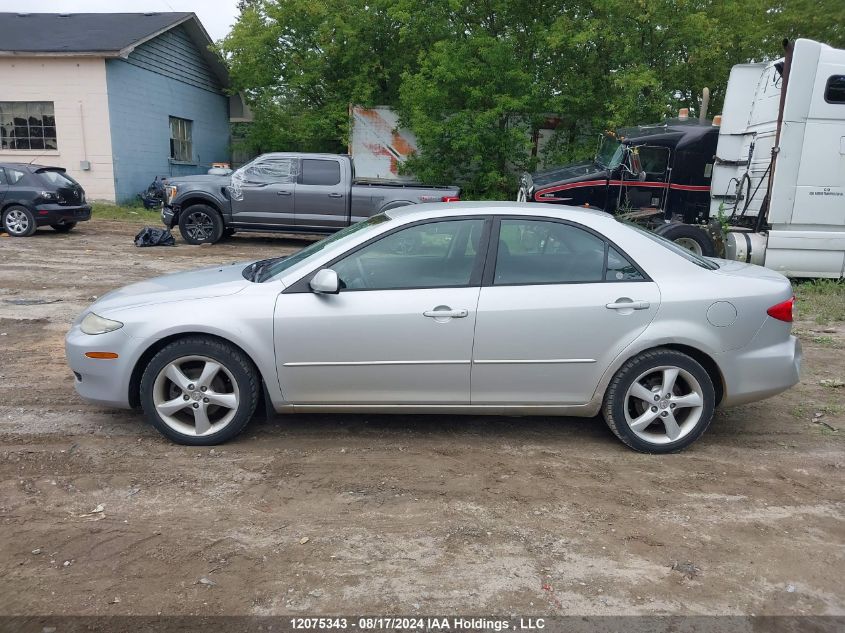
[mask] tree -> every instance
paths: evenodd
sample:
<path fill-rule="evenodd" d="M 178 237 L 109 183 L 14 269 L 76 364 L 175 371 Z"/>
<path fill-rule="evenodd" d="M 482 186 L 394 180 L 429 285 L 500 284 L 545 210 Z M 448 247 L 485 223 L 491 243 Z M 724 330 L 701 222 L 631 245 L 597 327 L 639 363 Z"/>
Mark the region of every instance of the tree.
<path fill-rule="evenodd" d="M 234 89 L 245 93 L 257 117 L 246 138 L 254 150 L 343 151 L 348 141 L 350 104 L 391 106 L 398 110 L 404 123 L 416 133 L 421 151 L 406 166 L 425 182 L 459 182 L 468 197 L 513 197 L 518 169 L 533 169 L 540 158 L 553 163 L 586 156 L 594 150 L 597 133 L 621 126 L 658 121 L 685 106 L 697 115 L 702 87 L 711 88 L 711 114 L 720 111 L 730 68 L 737 63 L 781 57 L 781 38 L 807 37 L 845 47 L 845 2 L 838 0 L 646 0 L 244 0 L 239 19 L 220 47 L 230 66 Z M 531 155 L 531 137 L 550 114 L 560 122 L 543 158 Z"/>

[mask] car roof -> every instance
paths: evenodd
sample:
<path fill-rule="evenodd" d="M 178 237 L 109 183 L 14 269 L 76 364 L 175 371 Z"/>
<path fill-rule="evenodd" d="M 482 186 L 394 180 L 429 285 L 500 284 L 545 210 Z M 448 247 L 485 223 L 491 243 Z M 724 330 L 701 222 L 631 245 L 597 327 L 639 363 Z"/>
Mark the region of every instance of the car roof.
<path fill-rule="evenodd" d="M 482 215 L 510 215 L 543 216 L 581 222 L 605 221 L 616 222 L 612 215 L 603 211 L 581 207 L 554 204 L 519 202 L 485 201 L 465 201 L 446 203 L 429 203 L 399 207 L 388 211 L 387 215 L 393 219 L 415 219 L 417 215 L 421 219 L 431 217 L 444 217 Z"/>

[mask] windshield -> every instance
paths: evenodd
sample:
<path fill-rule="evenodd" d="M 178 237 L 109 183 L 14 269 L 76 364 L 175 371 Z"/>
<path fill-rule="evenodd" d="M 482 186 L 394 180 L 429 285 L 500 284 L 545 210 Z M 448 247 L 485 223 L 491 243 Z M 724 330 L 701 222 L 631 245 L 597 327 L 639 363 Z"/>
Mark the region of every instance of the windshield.
<path fill-rule="evenodd" d="M 690 251 L 667 239 L 654 233 L 629 222 L 623 222 L 628 226 L 644 235 L 650 239 L 690 262 L 709 270 L 717 270 L 720 266 L 714 262 L 695 254 Z"/>
<path fill-rule="evenodd" d="M 612 169 L 620 165 L 622 161 L 624 152 L 624 146 L 616 138 L 609 135 L 603 135 L 595 158 L 595 162 L 602 167 L 608 169 Z"/>
<path fill-rule="evenodd" d="M 263 269 L 259 277 L 253 280 L 260 283 L 292 268 L 296 265 L 326 248 L 362 231 L 370 230 L 378 225 L 391 219 L 383 213 L 374 216 L 366 220 L 352 225 L 324 239 L 314 243 L 290 256 L 275 262 Z"/>

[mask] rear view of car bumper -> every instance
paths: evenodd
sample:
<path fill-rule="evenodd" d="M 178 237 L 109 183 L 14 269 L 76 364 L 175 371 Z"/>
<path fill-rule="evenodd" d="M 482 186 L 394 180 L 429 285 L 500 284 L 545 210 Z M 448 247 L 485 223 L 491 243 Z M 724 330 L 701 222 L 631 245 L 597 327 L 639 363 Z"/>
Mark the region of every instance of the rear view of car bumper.
<path fill-rule="evenodd" d="M 34 211 L 37 225 L 42 226 L 57 224 L 64 224 L 90 220 L 91 216 L 91 208 L 89 205 L 71 206 L 67 206 L 55 204 L 37 205 Z"/>
<path fill-rule="evenodd" d="M 800 341 L 794 336 L 768 344 L 757 339 L 762 337 L 759 331 L 752 344 L 744 348 L 720 355 L 716 359 L 722 371 L 725 383 L 725 391 L 721 406 L 734 406 L 764 399 L 785 391 L 799 382 L 802 357 L 802 349 Z"/>

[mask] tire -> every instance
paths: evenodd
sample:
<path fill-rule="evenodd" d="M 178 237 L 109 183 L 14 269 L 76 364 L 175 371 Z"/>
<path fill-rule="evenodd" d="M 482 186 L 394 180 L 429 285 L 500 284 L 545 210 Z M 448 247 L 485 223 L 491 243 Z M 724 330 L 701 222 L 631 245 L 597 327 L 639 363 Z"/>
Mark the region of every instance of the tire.
<path fill-rule="evenodd" d="M 672 241 L 696 254 L 707 257 L 711 257 L 715 256 L 715 245 L 709 234 L 704 230 L 697 226 L 680 223 L 670 223 L 662 226 L 655 230 L 656 233 L 667 239 Z"/>
<path fill-rule="evenodd" d="M 680 451 L 691 444 L 706 431 L 712 420 L 715 408 L 715 392 L 711 378 L 699 363 L 684 353 L 667 349 L 656 349 L 644 352 L 627 361 L 618 371 L 611 381 L 605 395 L 602 412 L 606 422 L 615 435 L 628 446 L 640 452 L 658 454 Z M 674 374 L 670 399 L 665 398 L 666 392 L 662 389 Z"/>
<path fill-rule="evenodd" d="M 35 233 L 37 226 L 35 217 L 27 208 L 17 205 L 13 205 L 6 209 L 2 215 L 2 228 L 12 237 L 27 237 Z"/>
<path fill-rule="evenodd" d="M 77 222 L 69 222 L 62 224 L 50 224 L 51 228 L 60 233 L 67 233 L 71 231 L 77 224 Z"/>
<path fill-rule="evenodd" d="M 183 240 L 190 244 L 196 245 L 208 243 L 214 243 L 220 240 L 223 234 L 224 227 L 222 218 L 219 212 L 211 206 L 203 204 L 195 204 L 183 210 L 180 215 L 178 224 Z"/>
<path fill-rule="evenodd" d="M 157 353 L 150 361 L 144 371 L 140 385 L 140 401 L 147 419 L 161 434 L 178 444 L 196 446 L 220 445 L 241 433 L 253 416 L 259 399 L 260 390 L 258 373 L 250 359 L 241 351 L 232 345 L 211 337 L 193 336 L 172 342 Z M 220 366 L 215 371 L 213 365 Z"/>

